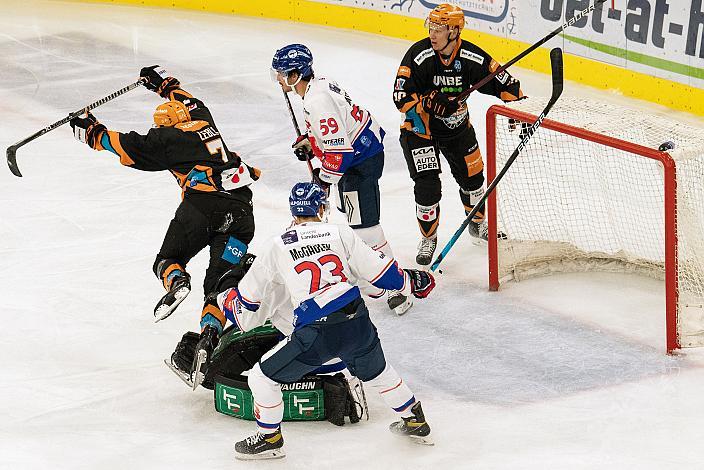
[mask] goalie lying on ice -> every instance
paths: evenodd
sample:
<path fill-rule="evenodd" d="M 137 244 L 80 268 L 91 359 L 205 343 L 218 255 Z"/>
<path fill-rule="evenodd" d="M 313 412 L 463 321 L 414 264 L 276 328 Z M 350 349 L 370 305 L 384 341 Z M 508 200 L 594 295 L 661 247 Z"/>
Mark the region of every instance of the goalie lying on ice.
<path fill-rule="evenodd" d="M 221 413 L 243 419 L 254 420 L 253 398 L 245 374 L 256 364 L 263 355 L 281 340 L 284 336 L 268 322 L 245 333 L 233 326 L 226 328 L 208 365 L 201 385 L 214 391 L 215 410 Z M 355 377 L 351 376 L 341 361 L 337 358 L 297 381 L 283 386 L 284 421 L 315 420 L 325 420 L 342 427 L 347 416 L 350 423 L 356 423 L 363 417 L 369 418 L 362 383 Z M 193 332 L 188 332 L 183 335 L 171 357 L 169 367 L 190 385 L 193 363 L 200 334 Z"/>

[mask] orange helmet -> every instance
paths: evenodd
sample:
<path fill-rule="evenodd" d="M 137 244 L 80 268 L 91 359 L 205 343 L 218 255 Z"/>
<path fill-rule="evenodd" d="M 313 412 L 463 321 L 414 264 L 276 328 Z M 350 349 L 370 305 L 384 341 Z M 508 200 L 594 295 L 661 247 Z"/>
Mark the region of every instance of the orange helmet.
<path fill-rule="evenodd" d="M 458 6 L 446 3 L 444 3 L 436 6 L 429 14 L 425 22 L 425 28 L 441 28 L 446 26 L 449 29 L 456 27 L 461 31 L 465 24 L 464 13 L 462 9 Z"/>
<path fill-rule="evenodd" d="M 179 101 L 169 101 L 159 105 L 156 109 L 153 116 L 154 122 L 158 127 L 171 127 L 177 124 L 190 121 L 191 119 L 189 111 L 184 104 Z"/>

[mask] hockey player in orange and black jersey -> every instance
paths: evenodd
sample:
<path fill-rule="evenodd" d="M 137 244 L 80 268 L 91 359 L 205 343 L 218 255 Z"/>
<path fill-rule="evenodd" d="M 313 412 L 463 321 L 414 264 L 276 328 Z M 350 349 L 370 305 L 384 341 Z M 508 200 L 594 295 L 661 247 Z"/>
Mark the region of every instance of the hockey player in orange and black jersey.
<path fill-rule="evenodd" d="M 404 56 L 397 73 L 393 96 L 396 106 L 406 116 L 401 128 L 400 141 L 414 186 L 418 222 L 422 237 L 416 261 L 421 265 L 429 265 L 436 247 L 439 219 L 441 192 L 439 152 L 443 154 L 460 189 L 460 197 L 466 212 L 470 212 L 484 194 L 483 162 L 473 127 L 470 123 L 466 103 L 455 100 L 458 95 L 500 67 L 484 50 L 460 37 L 464 24 L 464 14 L 461 8 L 448 4 L 441 4 L 431 11 L 426 21 L 430 36 L 413 44 Z M 478 90 L 482 93 L 495 96 L 506 102 L 524 98 L 518 81 L 504 71 Z M 468 227 L 469 234 L 479 240 L 487 235 L 480 233 L 480 225 L 484 217 L 483 213 L 478 212 Z"/>
<path fill-rule="evenodd" d="M 201 333 L 203 341 L 213 346 L 226 321 L 215 299 L 214 290 L 220 277 L 241 259 L 254 235 L 254 222 L 251 191 L 249 185 L 258 178 L 259 171 L 244 164 L 236 153 L 230 151 L 223 141 L 208 108 L 199 100 L 180 88 L 180 82 L 172 77 L 166 77 L 165 71 L 158 66 L 144 67 L 140 73 L 146 88 L 155 92 L 168 101 L 158 106 L 154 114 L 154 126 L 145 136 L 135 132 L 123 133 L 109 130 L 89 113 L 70 122 L 76 138 L 97 150 L 107 150 L 117 155 L 123 165 L 146 171 L 168 170 L 174 175 L 183 191 L 182 200 L 169 227 L 152 269 L 168 292 L 157 304 L 154 314 L 157 321 L 169 316 L 190 291 L 190 277 L 185 268 L 190 259 L 206 247 L 210 245 L 210 261 L 204 280 L 205 301 L 201 316 Z"/>

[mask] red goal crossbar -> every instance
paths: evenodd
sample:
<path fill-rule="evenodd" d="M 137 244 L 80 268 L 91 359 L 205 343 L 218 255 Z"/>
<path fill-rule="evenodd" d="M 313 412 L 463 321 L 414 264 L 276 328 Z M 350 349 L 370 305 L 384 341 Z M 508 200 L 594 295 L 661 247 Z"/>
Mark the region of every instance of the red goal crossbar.
<path fill-rule="evenodd" d="M 669 154 L 636 144 L 551 120 L 546 118 L 540 127 L 550 130 L 658 161 L 662 164 L 664 172 L 664 193 L 665 249 L 666 341 L 668 354 L 680 348 L 678 329 L 678 269 L 677 248 L 676 173 L 675 162 Z M 502 116 L 531 124 L 536 121 L 537 116 L 496 104 L 487 111 L 486 141 L 487 145 L 487 167 L 486 172 L 488 185 L 496 176 L 496 126 L 497 116 Z M 487 200 L 488 227 L 489 290 L 495 291 L 499 289 L 498 266 L 497 209 L 496 191 L 501 191 L 501 182 Z M 510 168 L 507 177 L 511 174 Z"/>

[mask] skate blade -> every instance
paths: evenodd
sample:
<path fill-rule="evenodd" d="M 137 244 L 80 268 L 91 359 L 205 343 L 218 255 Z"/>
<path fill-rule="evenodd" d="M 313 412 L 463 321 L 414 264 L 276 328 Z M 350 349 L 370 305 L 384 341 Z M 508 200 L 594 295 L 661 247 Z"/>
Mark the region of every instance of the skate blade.
<path fill-rule="evenodd" d="M 413 301 L 411 298 L 407 298 L 403 303 L 399 305 L 394 308 L 394 312 L 399 316 L 404 315 L 413 305 Z"/>
<path fill-rule="evenodd" d="M 488 245 L 488 241 L 480 237 L 477 237 L 471 236 L 471 243 L 475 246 L 486 246 Z"/>
<path fill-rule="evenodd" d="M 192 387 L 192 390 L 196 390 L 199 385 L 201 385 L 204 380 L 205 376 L 201 371 L 203 365 L 206 361 L 207 357 L 207 353 L 204 349 L 200 349 L 197 354 L 197 361 L 194 370 L 195 371 L 194 376 L 195 376 L 191 383 Z"/>
<path fill-rule="evenodd" d="M 170 306 L 165 304 L 161 305 L 155 309 L 154 314 L 156 323 L 169 317 L 175 310 L 182 301 L 187 297 L 190 292 L 190 289 L 183 287 L 177 290 L 174 294 L 174 303 Z"/>
<path fill-rule="evenodd" d="M 285 457 L 286 455 L 282 447 L 279 449 L 271 450 L 259 453 L 260 454 L 246 454 L 235 452 L 235 458 L 239 460 L 243 460 L 248 461 L 257 460 L 280 459 Z"/>
<path fill-rule="evenodd" d="M 430 446 L 434 446 L 435 444 L 433 439 L 429 436 L 416 436 L 410 435 L 412 436 L 409 436 L 412 442 L 416 444 Z"/>
<path fill-rule="evenodd" d="M 184 382 L 188 386 L 193 389 L 193 381 L 190 376 L 190 375 L 182 371 L 177 368 L 169 361 L 165 359 L 164 362 L 166 366 Z"/>

